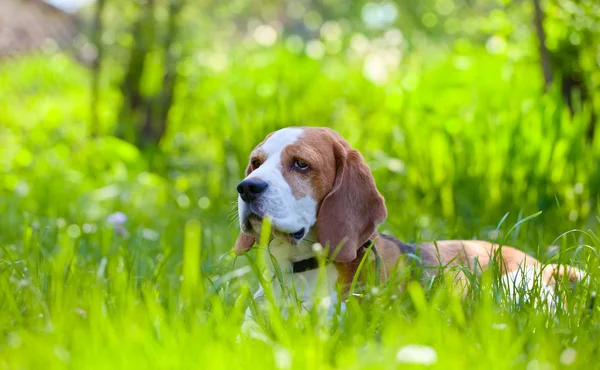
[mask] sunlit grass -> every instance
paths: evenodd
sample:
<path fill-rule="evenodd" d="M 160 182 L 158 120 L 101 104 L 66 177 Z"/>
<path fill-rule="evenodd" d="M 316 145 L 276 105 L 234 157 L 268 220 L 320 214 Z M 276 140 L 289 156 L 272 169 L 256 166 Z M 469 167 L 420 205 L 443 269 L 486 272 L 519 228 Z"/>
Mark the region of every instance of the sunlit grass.
<path fill-rule="evenodd" d="M 412 355 L 439 368 L 496 368 L 595 367 L 598 348 L 598 307 L 589 305 L 598 280 L 596 198 L 600 185 L 598 144 L 587 145 L 582 134 L 586 130 L 579 114 L 571 120 L 553 92 L 540 96 L 537 67 L 473 52 L 470 71 L 456 70 L 451 59 L 420 65 L 424 57 L 415 54 L 387 84 L 375 86 L 361 76 L 361 67 L 332 57 L 317 63 L 273 47 L 273 51 L 237 51 L 228 69 L 220 73 L 192 72 L 181 84 L 169 131 L 161 145 L 165 164 L 152 169 L 137 148 L 109 136 L 118 110 L 118 92 L 106 86 L 102 94 L 102 137 L 89 139 L 86 71 L 67 59 L 34 58 L 15 62 L 0 71 L 0 286 L 0 364 L 6 368 L 369 368 L 407 367 Z M 230 216 L 235 203 L 235 185 L 241 177 L 249 150 L 270 131 L 291 124 L 332 126 L 365 154 L 390 213 L 380 229 L 408 241 L 456 238 L 493 240 L 525 250 L 547 263 L 572 263 L 591 272 L 591 284 L 565 290 L 568 306 L 553 313 L 533 308 L 534 303 L 504 300 L 492 272 L 472 281 L 472 289 L 464 300 L 449 282 L 435 281 L 422 285 L 407 280 L 401 292 L 393 284 L 359 290 L 333 320 L 317 308 L 307 312 L 290 303 L 284 317 L 276 300 L 261 318 L 269 327 L 267 340 L 246 339 L 241 332 L 244 315 L 262 278 L 257 272 L 270 261 L 255 250 L 246 258 L 234 258 L 231 249 L 238 231 Z M 336 80 L 322 70 L 333 61 L 346 78 Z M 118 225 L 107 217 L 118 210 L 127 218 Z M 280 94 L 257 94 L 264 83 Z M 499 79 L 503 68 L 511 68 L 513 73 Z"/>

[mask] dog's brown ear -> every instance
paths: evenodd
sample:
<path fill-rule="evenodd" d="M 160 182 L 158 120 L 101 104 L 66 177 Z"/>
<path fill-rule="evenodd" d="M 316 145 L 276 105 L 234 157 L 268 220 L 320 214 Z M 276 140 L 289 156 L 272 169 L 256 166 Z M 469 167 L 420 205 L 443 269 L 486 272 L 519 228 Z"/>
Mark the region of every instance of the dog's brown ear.
<path fill-rule="evenodd" d="M 244 232 L 240 232 L 236 241 L 234 248 L 234 253 L 239 256 L 244 254 L 248 252 L 252 247 L 254 245 L 255 241 L 254 237 L 251 236 L 243 233 Z"/>
<path fill-rule="evenodd" d="M 317 229 L 319 242 L 324 246 L 329 245 L 331 255 L 337 262 L 348 262 L 357 258 L 357 251 L 374 233 L 377 225 L 386 218 L 387 212 L 383 198 L 377 189 L 372 175 L 361 154 L 341 140 L 334 144 L 334 148 L 336 163 L 336 176 L 332 190 L 324 199 L 317 214 Z"/>
<path fill-rule="evenodd" d="M 241 230 L 234 246 L 234 253 L 239 256 L 245 254 L 251 249 L 255 242 L 255 237 L 245 234 Z M 252 167 L 249 163 L 245 171 L 246 177 L 252 172 Z"/>

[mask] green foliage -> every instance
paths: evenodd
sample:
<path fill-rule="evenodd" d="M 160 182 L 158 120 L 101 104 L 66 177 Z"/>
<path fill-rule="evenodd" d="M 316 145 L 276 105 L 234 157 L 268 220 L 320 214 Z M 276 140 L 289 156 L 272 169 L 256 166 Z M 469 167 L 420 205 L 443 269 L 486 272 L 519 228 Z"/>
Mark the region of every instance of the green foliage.
<path fill-rule="evenodd" d="M 132 145 L 110 135 L 120 119 L 119 62 L 107 61 L 101 82 L 100 137 L 91 138 L 87 71 L 64 55 L 38 56 L 4 62 L 0 71 L 0 264 L 0 362 L 6 368 L 320 368 L 398 368 L 398 350 L 411 343 L 434 348 L 438 367 L 491 368 L 550 366 L 594 367 L 598 343 L 598 307 L 588 308 L 586 287 L 568 294 L 569 310 L 547 315 L 526 304 L 521 306 L 502 303 L 488 276 L 463 302 L 444 283 L 429 291 L 411 283 L 403 293 L 388 285 L 366 293 L 362 302 L 352 299 L 340 321 L 330 326 L 318 311 L 303 313 L 292 309 L 287 320 L 275 309 L 270 314 L 274 336 L 267 341 L 239 338 L 243 314 L 258 283 L 251 264 L 230 254 L 238 229 L 235 218 L 235 186 L 242 176 L 249 152 L 268 132 L 290 125 L 320 125 L 335 128 L 366 156 L 390 212 L 381 229 L 408 241 L 454 238 L 495 239 L 527 251 L 547 262 L 574 257 L 576 266 L 587 266 L 597 287 L 598 206 L 600 146 L 585 141 L 585 110 L 570 117 L 556 89 L 540 96 L 542 81 L 537 64 L 518 53 L 459 40 L 446 50 L 427 48 L 409 53 L 401 46 L 402 62 L 384 77 L 369 76 L 365 60 L 387 48 L 394 35 L 383 33 L 366 56 L 344 38 L 342 52 L 324 37 L 324 55 L 299 53 L 287 38 L 268 47 L 247 38 L 238 45 L 218 44 L 182 61 L 167 133 L 161 142 L 162 155 L 152 160 Z M 115 226 L 106 219 L 117 210 L 126 214 L 125 224 Z M 146 76 L 144 88 L 153 90 L 157 81 Z M 561 252 L 558 257 L 547 245 L 556 245 Z"/>

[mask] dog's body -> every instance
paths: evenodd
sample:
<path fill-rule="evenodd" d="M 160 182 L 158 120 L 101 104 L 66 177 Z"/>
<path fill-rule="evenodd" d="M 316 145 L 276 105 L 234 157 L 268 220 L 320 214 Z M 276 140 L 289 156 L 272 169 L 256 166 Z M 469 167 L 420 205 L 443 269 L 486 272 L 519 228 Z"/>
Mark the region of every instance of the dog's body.
<path fill-rule="evenodd" d="M 496 260 L 504 282 L 514 294 L 518 288 L 540 285 L 549 302 L 553 300 L 557 278 L 574 282 L 583 279 L 583 272 L 569 266 L 543 265 L 533 257 L 513 248 L 475 240 L 450 240 L 410 245 L 376 231 L 376 226 L 386 218 L 387 210 L 368 167 L 360 154 L 355 150 L 338 134 L 327 128 L 287 128 L 272 133 L 252 152 L 245 179 L 237 188 L 240 195 L 238 203 L 241 229 L 235 248 L 236 254 L 244 254 L 252 247 L 260 235 L 263 218 L 268 216 L 273 221 L 269 251 L 275 258 L 284 278 L 285 286 L 295 285 L 299 298 L 309 306 L 317 288 L 319 269 L 314 261 L 324 247 L 330 263 L 325 265 L 326 290 L 331 302 L 338 299 L 339 293 L 345 294 L 357 275 L 362 260 L 371 267 L 378 266 L 380 280 L 386 280 L 402 267 L 413 269 L 417 266 L 422 280 L 437 275 L 441 268 L 459 266 L 475 274 L 486 270 L 492 259 Z M 466 283 L 465 272 L 460 270 L 455 276 L 456 281 Z M 280 290 L 275 283 L 275 294 L 281 294 Z M 262 289 L 254 296 L 258 298 L 262 295 Z"/>

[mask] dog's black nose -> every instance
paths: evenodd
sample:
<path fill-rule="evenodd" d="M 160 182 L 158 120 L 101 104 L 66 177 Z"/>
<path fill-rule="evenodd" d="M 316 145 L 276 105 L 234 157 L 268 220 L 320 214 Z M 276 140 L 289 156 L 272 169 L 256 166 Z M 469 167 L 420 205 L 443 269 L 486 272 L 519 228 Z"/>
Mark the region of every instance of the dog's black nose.
<path fill-rule="evenodd" d="M 257 196 L 264 192 L 267 189 L 268 185 L 267 183 L 261 180 L 257 179 L 247 179 L 238 184 L 237 190 L 241 197 L 243 201 L 248 202 L 255 200 Z"/>

